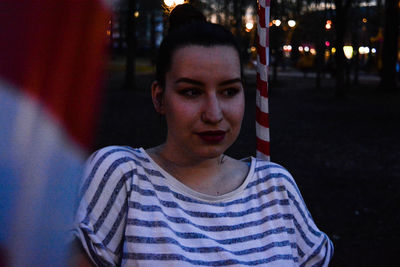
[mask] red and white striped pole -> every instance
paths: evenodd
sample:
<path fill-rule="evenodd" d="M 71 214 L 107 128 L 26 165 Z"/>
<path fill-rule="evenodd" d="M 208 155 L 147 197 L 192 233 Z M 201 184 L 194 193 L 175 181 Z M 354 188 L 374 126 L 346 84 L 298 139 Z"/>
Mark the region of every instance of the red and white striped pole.
<path fill-rule="evenodd" d="M 258 0 L 257 32 L 257 83 L 256 106 L 256 119 L 257 157 L 260 158 L 270 160 L 270 146 L 269 123 L 268 94 L 268 81 L 269 49 L 269 28 L 270 6 L 270 0 Z"/>

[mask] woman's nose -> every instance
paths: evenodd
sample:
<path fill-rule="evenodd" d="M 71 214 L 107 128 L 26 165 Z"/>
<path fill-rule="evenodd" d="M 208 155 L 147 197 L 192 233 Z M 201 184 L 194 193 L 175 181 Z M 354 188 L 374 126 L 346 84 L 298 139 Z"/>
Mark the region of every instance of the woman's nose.
<path fill-rule="evenodd" d="M 204 122 L 213 124 L 218 123 L 223 120 L 223 113 L 221 108 L 221 104 L 218 98 L 214 95 L 215 96 L 210 96 L 206 99 L 205 104 L 203 108 L 203 112 L 201 116 L 201 118 Z"/>

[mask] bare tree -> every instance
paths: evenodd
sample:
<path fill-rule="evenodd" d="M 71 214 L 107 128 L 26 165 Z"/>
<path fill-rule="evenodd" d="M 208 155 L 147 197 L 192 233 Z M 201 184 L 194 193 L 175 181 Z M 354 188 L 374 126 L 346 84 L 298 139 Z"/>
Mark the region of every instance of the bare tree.
<path fill-rule="evenodd" d="M 399 5 L 398 1 L 385 0 L 385 19 L 384 38 L 382 58 L 383 68 L 382 66 L 380 88 L 384 91 L 393 91 L 397 90 L 396 77 L 396 65 L 398 42 L 399 13 Z"/>
<path fill-rule="evenodd" d="M 336 68 L 336 88 L 335 93 L 337 97 L 344 97 L 345 93 L 345 82 L 344 78 L 346 63 L 343 49 L 342 48 L 344 45 L 344 40 L 346 33 L 346 25 L 348 22 L 348 18 L 349 10 L 351 6 L 351 0 L 334 0 L 335 5 L 336 9 L 336 14 L 334 18 L 334 22 L 336 33 L 336 45 L 337 49 L 335 54 Z"/>
<path fill-rule="evenodd" d="M 135 53 L 136 49 L 135 22 L 135 18 L 134 14 L 136 9 L 136 0 L 128 0 L 128 5 L 126 17 L 127 21 L 126 36 L 127 45 L 126 56 L 126 64 L 125 83 L 125 87 L 130 89 L 135 87 Z"/>

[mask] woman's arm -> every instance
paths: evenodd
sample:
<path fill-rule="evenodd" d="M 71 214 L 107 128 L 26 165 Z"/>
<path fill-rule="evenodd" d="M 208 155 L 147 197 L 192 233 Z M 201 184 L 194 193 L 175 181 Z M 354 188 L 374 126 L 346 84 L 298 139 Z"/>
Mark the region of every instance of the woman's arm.
<path fill-rule="evenodd" d="M 96 152 L 89 158 L 82 181 L 79 195 L 80 202 L 75 217 L 75 233 L 77 242 L 81 243 L 75 251 L 74 256 L 77 256 L 76 261 L 82 261 L 82 266 L 86 262 L 92 262 L 92 266 L 116 266 L 121 260 L 122 252 L 120 248 L 124 235 L 128 203 L 128 193 L 130 190 L 130 182 L 131 174 L 135 167 L 132 149 L 115 146 L 104 148 Z"/>
<path fill-rule="evenodd" d="M 74 239 L 73 243 L 71 245 L 71 253 L 70 260 L 68 266 L 71 267 L 91 267 L 95 266 L 92 262 L 79 241 L 80 240 Z"/>

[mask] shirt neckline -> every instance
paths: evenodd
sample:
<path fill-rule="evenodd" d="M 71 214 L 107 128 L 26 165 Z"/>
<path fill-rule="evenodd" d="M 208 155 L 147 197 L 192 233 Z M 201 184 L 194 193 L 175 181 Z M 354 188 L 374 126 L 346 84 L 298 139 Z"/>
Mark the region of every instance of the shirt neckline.
<path fill-rule="evenodd" d="M 242 184 L 234 190 L 229 192 L 222 195 L 214 196 L 216 195 L 211 195 L 199 192 L 189 187 L 181 182 L 170 174 L 155 162 L 151 157 L 145 150 L 142 146 L 140 150 L 149 160 L 152 165 L 166 178 L 166 182 L 172 187 L 179 192 L 201 201 L 208 202 L 219 202 L 232 200 L 241 194 L 247 186 L 253 176 L 255 167 L 255 157 L 249 157 L 241 160 L 247 162 L 251 162 L 249 170 Z"/>

